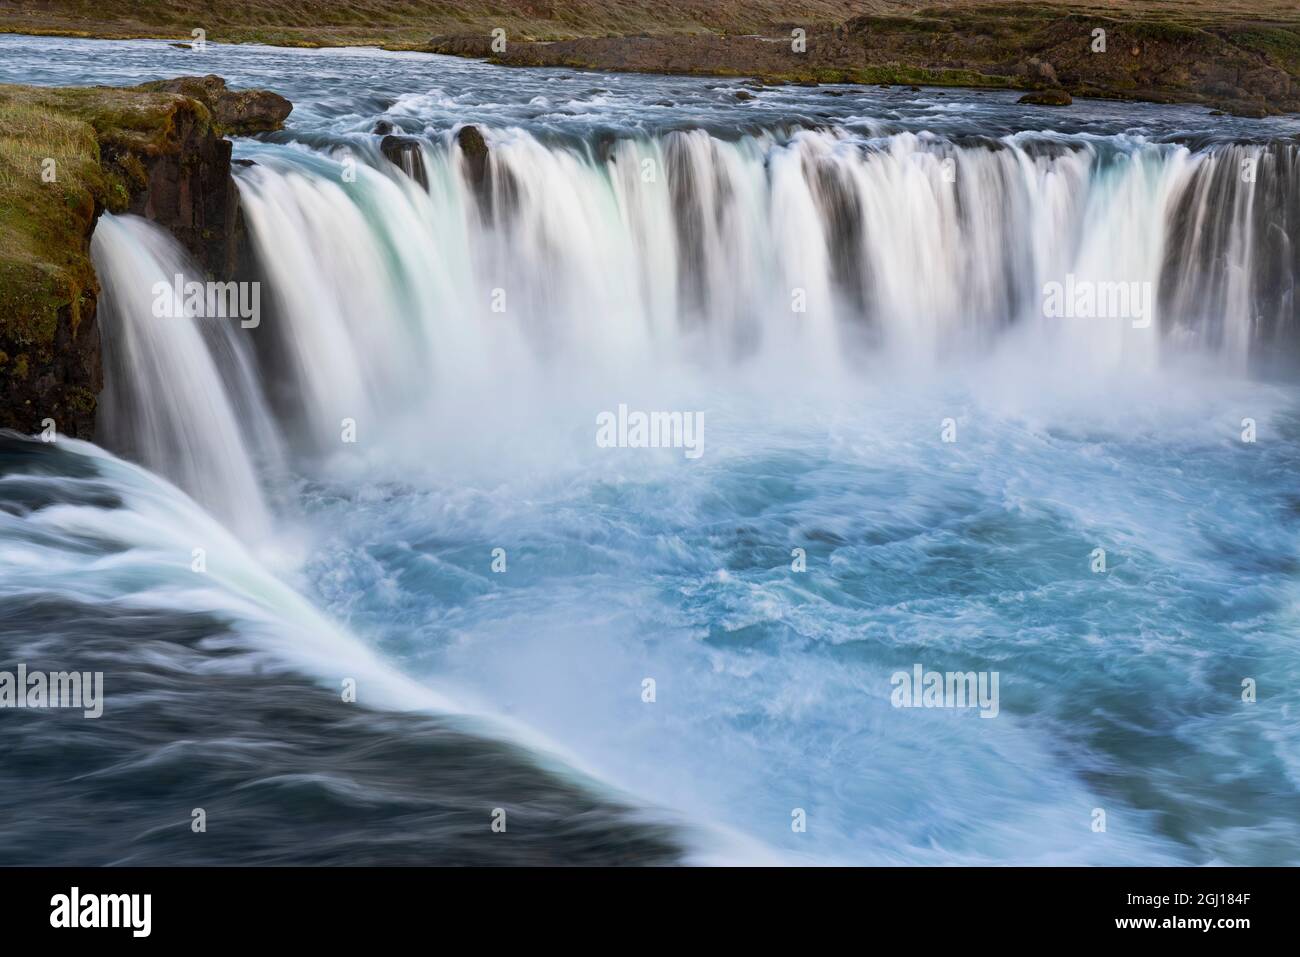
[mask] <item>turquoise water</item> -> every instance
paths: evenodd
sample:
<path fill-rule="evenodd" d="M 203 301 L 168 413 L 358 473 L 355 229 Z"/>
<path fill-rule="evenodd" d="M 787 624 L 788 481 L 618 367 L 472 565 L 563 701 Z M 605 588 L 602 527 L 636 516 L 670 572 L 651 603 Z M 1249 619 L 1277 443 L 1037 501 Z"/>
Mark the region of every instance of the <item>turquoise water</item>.
<path fill-rule="evenodd" d="M 598 461 L 577 439 L 534 427 L 498 437 L 501 447 L 560 444 L 563 464 L 534 470 L 460 468 L 452 448 L 438 455 L 438 478 L 424 485 L 405 480 L 358 490 L 347 480 L 309 490 L 310 525 L 324 532 L 306 569 L 315 597 L 410 674 L 479 699 L 575 750 L 604 777 L 649 800 L 686 811 L 703 849 L 715 849 L 714 827 L 735 830 L 723 856 L 884 863 L 1295 863 L 1298 727 L 1289 695 L 1297 677 L 1297 395 L 1292 391 L 1171 374 L 1155 388 L 1109 383 L 1088 403 L 1039 383 L 1008 392 L 983 382 L 921 390 L 915 382 L 849 390 L 832 401 L 715 391 L 703 401 L 710 450 L 695 463 L 669 451 L 612 450 L 623 459 Z M 999 671 L 1002 709 L 992 721 L 973 711 L 892 708 L 890 675 L 918 663 L 937 671 Z M 1258 410 L 1260 433 L 1254 445 L 1240 441 L 1240 409 Z M 957 442 L 942 443 L 940 421 L 956 418 Z M 806 549 L 807 572 L 792 572 L 792 548 Z M 1241 701 L 1245 677 L 1257 679 L 1258 701 Z M 807 832 L 791 831 L 792 809 L 807 811 Z M 506 572 L 491 571 L 492 549 L 506 548 Z M 656 679 L 656 702 L 641 700 L 643 678 Z M 1106 549 L 1106 572 L 1091 570 L 1096 547 Z M 1092 831 L 1094 808 L 1106 811 L 1106 832 Z"/>

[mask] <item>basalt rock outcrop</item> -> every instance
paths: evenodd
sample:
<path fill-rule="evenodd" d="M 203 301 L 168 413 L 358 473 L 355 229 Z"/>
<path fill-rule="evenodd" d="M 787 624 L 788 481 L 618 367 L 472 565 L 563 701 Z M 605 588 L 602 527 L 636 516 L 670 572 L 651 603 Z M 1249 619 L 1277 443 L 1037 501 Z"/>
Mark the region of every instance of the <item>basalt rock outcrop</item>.
<path fill-rule="evenodd" d="M 0 426 L 32 434 L 52 419 L 59 434 L 93 438 L 97 397 L 102 387 L 99 329 L 95 318 L 99 288 L 90 259 L 90 240 L 99 216 L 106 211 L 144 216 L 170 231 L 212 277 L 231 278 L 238 273 L 243 232 L 237 190 L 231 174 L 231 145 L 225 134 L 277 128 L 287 114 L 286 101 L 272 93 L 229 91 L 218 77 L 180 79 L 131 89 L 101 87 L 60 89 L 0 85 L 0 124 L 15 134 L 0 141 Z"/>
<path fill-rule="evenodd" d="M 189 76 L 141 84 L 138 89 L 149 91 L 178 93 L 199 101 L 207 107 L 216 133 L 221 136 L 246 135 L 279 130 L 292 110 L 292 104 L 284 97 L 271 91 L 261 90 L 233 90 L 227 87 L 225 79 L 214 74 L 201 77 Z"/>
<path fill-rule="evenodd" d="M 491 161 L 489 147 L 479 128 L 473 125 L 466 125 L 457 130 L 456 141 L 462 160 L 462 171 L 477 201 L 481 214 L 490 220 L 501 222 L 512 216 L 516 208 L 519 187 L 508 167 L 494 167 Z"/>
<path fill-rule="evenodd" d="M 420 143 L 416 138 L 399 134 L 390 133 L 381 140 L 380 150 L 389 161 L 401 169 L 424 189 L 428 189 L 428 178 Z"/>
<path fill-rule="evenodd" d="M 462 172 L 484 215 L 490 216 L 494 214 L 497 198 L 494 194 L 488 144 L 481 131 L 475 125 L 466 125 L 458 129 L 454 138 L 462 159 Z M 380 120 L 371 131 L 382 136 L 379 146 L 381 155 L 426 190 L 429 182 L 420 138 L 395 132 L 392 123 Z M 504 173 L 499 188 L 502 202 L 508 201 L 513 193 L 514 185 Z"/>
<path fill-rule="evenodd" d="M 456 138 L 466 165 L 466 172 L 471 184 L 480 194 L 487 188 L 489 171 L 489 152 L 487 144 L 480 130 L 472 125 L 467 125 L 458 130 Z"/>

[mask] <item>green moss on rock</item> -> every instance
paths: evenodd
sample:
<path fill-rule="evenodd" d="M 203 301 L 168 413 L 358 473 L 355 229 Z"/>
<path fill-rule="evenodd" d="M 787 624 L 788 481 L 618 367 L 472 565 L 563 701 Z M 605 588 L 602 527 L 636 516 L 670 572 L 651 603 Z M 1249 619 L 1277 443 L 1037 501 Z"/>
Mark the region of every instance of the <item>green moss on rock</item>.
<path fill-rule="evenodd" d="M 99 353 L 93 321 L 99 289 L 89 254 L 89 240 L 101 211 L 127 211 L 148 182 L 148 165 L 210 131 L 211 117 L 203 104 L 179 94 L 98 87 L 69 89 L 0 85 L 0 349 L 8 360 L 0 365 L 0 426 L 33 432 L 44 415 L 54 417 L 65 434 L 89 434 L 99 382 Z"/>

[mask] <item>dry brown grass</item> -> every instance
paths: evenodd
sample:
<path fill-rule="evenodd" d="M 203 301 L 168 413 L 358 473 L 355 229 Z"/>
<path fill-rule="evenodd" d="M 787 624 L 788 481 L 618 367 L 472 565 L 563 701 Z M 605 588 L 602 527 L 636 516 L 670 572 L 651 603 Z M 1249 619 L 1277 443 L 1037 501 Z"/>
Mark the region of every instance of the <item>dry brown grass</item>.
<path fill-rule="evenodd" d="M 11 342 L 43 343 L 53 335 L 57 306 L 71 301 L 87 278 L 75 257 L 80 244 L 75 234 L 93 213 L 95 198 L 104 188 L 96 137 L 89 123 L 49 110 L 46 104 L 33 102 L 7 88 L 0 88 L 0 207 L 0 307 L 4 313 L 4 337 Z M 49 168 L 54 181 L 46 181 L 42 174 Z"/>
<path fill-rule="evenodd" d="M 441 33 L 489 32 L 497 26 L 520 38 L 548 39 L 640 33 L 721 32 L 765 32 L 787 23 L 837 23 L 862 12 L 883 12 L 898 5 L 887 0 L 597 0 L 349 0 L 337 4 L 309 0 L 228 0 L 217 5 L 199 0 L 48 0 L 38 4 L 0 0 L 0 29 L 107 36 L 158 36 L 188 39 L 191 29 L 204 28 L 210 40 L 257 40 L 316 45 L 332 42 L 416 46 Z"/>
<path fill-rule="evenodd" d="M 631 0 L 345 0 L 339 3 L 299 0 L 157 0 L 0 0 L 0 30 L 89 36 L 189 38 L 192 29 L 203 28 L 214 41 L 263 42 L 290 45 L 378 45 L 399 48 L 420 48 L 433 36 L 448 34 L 485 34 L 500 26 L 516 39 L 555 39 L 639 34 L 710 33 L 774 33 L 796 24 L 810 27 L 840 23 L 859 14 L 905 14 L 924 9 L 973 9 L 1016 6 L 1016 0 Z M 1202 24 L 1244 19 L 1300 24 L 1300 5 L 1294 0 L 1051 0 L 1021 6 L 1129 17 L 1139 16 Z"/>

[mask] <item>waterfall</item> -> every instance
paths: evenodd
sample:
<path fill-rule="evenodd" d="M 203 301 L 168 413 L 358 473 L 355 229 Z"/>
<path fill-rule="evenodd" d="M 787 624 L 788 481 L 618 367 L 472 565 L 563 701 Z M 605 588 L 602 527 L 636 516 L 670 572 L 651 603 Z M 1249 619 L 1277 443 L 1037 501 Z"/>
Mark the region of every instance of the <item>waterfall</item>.
<path fill-rule="evenodd" d="M 1285 865 L 1300 862 L 1294 703 L 1275 690 L 1300 684 L 1294 644 L 1300 541 L 1294 479 L 1300 458 L 1300 119 L 1211 116 L 1207 107 L 1080 99 L 1065 110 L 1017 104 L 1018 92 L 753 85 L 740 79 L 501 67 L 472 59 L 356 48 L 306 51 L 247 44 L 213 46 L 230 89 L 273 87 L 295 103 L 285 128 L 231 144 L 240 209 L 236 236 L 184 237 L 234 254 L 238 276 L 209 276 L 169 233 L 134 215 L 103 215 L 91 243 L 100 289 L 94 321 L 105 366 L 95 442 L 0 435 L 0 645 L 13 663 L 104 674 L 103 721 L 26 711 L 12 715 L 0 840 L 15 860 L 51 853 L 71 863 L 646 863 L 949 865 Z M 22 83 L 128 85 L 192 70 L 196 53 L 164 42 L 0 38 L 0 73 Z M 918 670 L 947 677 L 939 708 L 894 696 Z M 185 826 L 191 803 L 206 804 L 215 844 Z M 27 348 L 4 368 L 40 377 L 44 353 Z M 970 676 L 996 693 L 983 704 L 950 693 Z M 508 812 L 510 837 L 486 826 L 496 807 Z M 211 308 L 232 284 L 241 310 Z"/>
<path fill-rule="evenodd" d="M 194 320 L 150 320 L 142 296 L 155 278 L 186 269 L 168 238 L 141 222 L 106 216 L 96 235 L 95 256 L 105 287 L 108 363 L 105 428 L 108 441 L 173 479 L 225 517 L 256 526 L 265 520 L 256 465 L 291 435 L 300 452 L 337 448 L 341 422 L 409 423 L 545 405 L 545 396 L 579 381 L 647 384 L 685 371 L 765 361 L 777 375 L 821 381 L 860 374 L 873 359 L 897 368 L 938 370 L 955 358 L 1019 348 L 1022 362 L 1072 375 L 1106 371 L 1141 376 L 1184 353 L 1242 373 L 1257 359 L 1291 354 L 1299 337 L 1300 148 L 1294 144 L 1189 146 L 1134 138 L 1024 134 L 977 141 L 903 132 L 864 140 L 839 130 L 767 131 L 724 139 L 701 130 L 557 142 L 514 128 L 488 130 L 487 171 L 476 177 L 452 130 L 419 143 L 424 183 L 384 159 L 371 136 L 313 150 L 262 144 L 237 179 L 271 318 L 253 340 L 228 323 L 201 335 Z M 1150 290 L 1150 315 L 1055 316 L 1044 306 L 1053 283 L 1069 294 L 1081 287 L 1134 289 L 1130 312 Z"/>
<path fill-rule="evenodd" d="M 1295 145 L 1190 148 L 1118 137 L 1060 140 L 1022 135 L 967 145 L 910 132 L 868 141 L 829 131 L 749 135 L 728 142 L 700 131 L 577 144 L 545 143 L 518 129 L 492 132 L 487 196 L 476 196 L 453 137 L 426 143 L 427 191 L 382 159 L 361 167 L 350 184 L 338 158 L 265 153 L 240 182 L 260 254 L 269 269 L 304 392 L 331 409 L 372 405 L 402 380 L 422 393 L 431 381 L 460 382 L 565 354 L 603 365 L 653 356 L 729 362 L 765 351 L 814 368 L 854 366 L 862 346 L 922 365 L 995 345 L 1009 328 L 1021 327 L 1049 350 L 1107 367 L 1123 361 L 1147 369 L 1173 350 L 1204 351 L 1226 366 L 1245 368 L 1264 327 L 1276 342 L 1294 337 L 1297 304 L 1290 290 L 1300 269 L 1294 244 L 1300 189 Z M 1143 284 L 1154 292 L 1151 328 L 1104 316 L 1094 321 L 1043 316 L 1044 287 L 1071 278 L 1078 284 Z"/>
<path fill-rule="evenodd" d="M 1197 157 L 1165 224 L 1171 236 L 1162 276 L 1162 297 L 1175 321 L 1171 333 L 1233 355 L 1243 355 L 1255 344 L 1293 353 L 1300 316 L 1300 301 L 1295 294 L 1300 269 L 1300 148 L 1294 145 L 1231 145 Z"/>
<path fill-rule="evenodd" d="M 106 382 L 97 426 L 100 442 L 135 458 L 179 485 L 250 539 L 262 536 L 270 526 L 268 513 L 259 482 L 254 449 L 260 438 L 263 447 L 273 451 L 275 429 L 261 401 L 252 367 L 234 329 L 220 320 L 187 316 L 184 301 L 168 301 L 167 316 L 154 316 L 160 288 L 174 288 L 176 276 L 202 276 L 166 232 L 141 218 L 104 214 L 92 238 L 92 256 L 103 290 L 100 312 Z"/>

